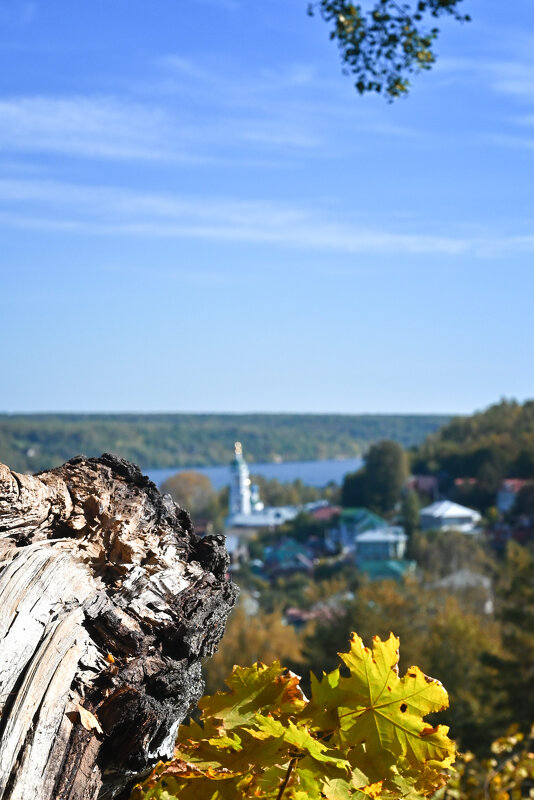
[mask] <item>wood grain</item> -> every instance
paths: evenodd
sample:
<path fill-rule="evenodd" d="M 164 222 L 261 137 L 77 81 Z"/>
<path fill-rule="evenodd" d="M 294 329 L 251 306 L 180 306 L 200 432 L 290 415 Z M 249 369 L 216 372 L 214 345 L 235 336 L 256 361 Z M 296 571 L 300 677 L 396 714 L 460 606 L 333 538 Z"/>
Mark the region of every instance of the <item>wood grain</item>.
<path fill-rule="evenodd" d="M 134 777 L 159 759 L 171 756 L 177 727 L 202 693 L 201 660 L 214 652 L 238 592 L 226 579 L 227 557 L 223 536 L 197 538 L 188 514 L 160 492 L 133 464 L 107 454 L 98 459 L 75 458 L 58 469 L 35 476 L 17 475 L 0 463 L 0 800 L 90 800 L 127 797 Z"/>

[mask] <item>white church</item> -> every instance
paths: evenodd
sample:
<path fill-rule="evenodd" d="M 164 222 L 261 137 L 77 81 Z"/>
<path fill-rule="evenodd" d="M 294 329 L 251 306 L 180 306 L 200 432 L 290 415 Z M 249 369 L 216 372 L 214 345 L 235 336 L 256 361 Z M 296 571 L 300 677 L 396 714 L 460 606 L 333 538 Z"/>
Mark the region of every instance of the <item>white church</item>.
<path fill-rule="evenodd" d="M 258 486 L 251 484 L 249 469 L 243 455 L 241 442 L 236 442 L 234 459 L 231 465 L 231 475 L 229 491 L 229 514 L 225 521 L 227 529 L 238 528 L 244 529 L 275 528 L 296 517 L 301 508 L 294 506 L 272 507 L 265 507 L 260 498 Z"/>

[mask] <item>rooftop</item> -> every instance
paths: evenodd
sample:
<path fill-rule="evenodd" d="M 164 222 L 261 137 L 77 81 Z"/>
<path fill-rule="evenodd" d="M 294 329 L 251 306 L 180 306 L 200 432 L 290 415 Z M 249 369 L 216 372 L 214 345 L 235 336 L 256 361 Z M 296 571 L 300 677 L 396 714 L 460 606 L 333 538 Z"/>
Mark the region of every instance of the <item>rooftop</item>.
<path fill-rule="evenodd" d="M 356 543 L 358 544 L 364 542 L 398 542 L 407 541 L 407 537 L 401 528 L 384 527 L 384 528 L 377 529 L 364 532 L 356 536 Z"/>
<path fill-rule="evenodd" d="M 459 518 L 464 517 L 477 521 L 481 519 L 481 515 L 476 511 L 472 509 L 453 502 L 448 500 L 437 501 L 421 510 L 420 514 L 423 516 L 429 516 L 441 519 L 452 518 Z"/>

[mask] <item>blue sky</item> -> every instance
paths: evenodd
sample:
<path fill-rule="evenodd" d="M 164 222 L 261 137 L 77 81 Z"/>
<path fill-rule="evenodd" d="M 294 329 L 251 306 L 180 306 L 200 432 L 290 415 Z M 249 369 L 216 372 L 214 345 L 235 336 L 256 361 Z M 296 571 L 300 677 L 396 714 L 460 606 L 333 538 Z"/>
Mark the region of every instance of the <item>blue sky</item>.
<path fill-rule="evenodd" d="M 534 9 L 531 0 L 516 0 L 505 13 L 497 0 L 463 0 L 472 24 L 443 24 L 436 68 L 414 79 L 410 98 L 393 104 L 356 94 L 320 19 L 306 16 L 306 0 L 160 0 L 0 1 L 0 330 L 2 337 L 0 411 L 147 411 L 470 412 L 506 396 L 522 400 L 533 395 L 534 331 Z"/>

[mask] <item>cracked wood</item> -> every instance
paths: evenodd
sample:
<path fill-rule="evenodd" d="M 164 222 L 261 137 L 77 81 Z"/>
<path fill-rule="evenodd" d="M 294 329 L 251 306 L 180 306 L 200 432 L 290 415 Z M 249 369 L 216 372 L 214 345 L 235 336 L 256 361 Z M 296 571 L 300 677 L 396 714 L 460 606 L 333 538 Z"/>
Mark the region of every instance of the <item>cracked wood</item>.
<path fill-rule="evenodd" d="M 34 476 L 19 475 L 0 465 L 0 800 L 108 800 L 127 797 L 133 779 L 155 762 L 172 754 L 177 726 L 202 693 L 201 660 L 214 652 L 238 591 L 225 577 L 227 558 L 223 536 L 196 537 L 188 513 L 174 504 L 130 463 L 107 454 L 96 460 L 78 456 L 57 469 Z"/>

